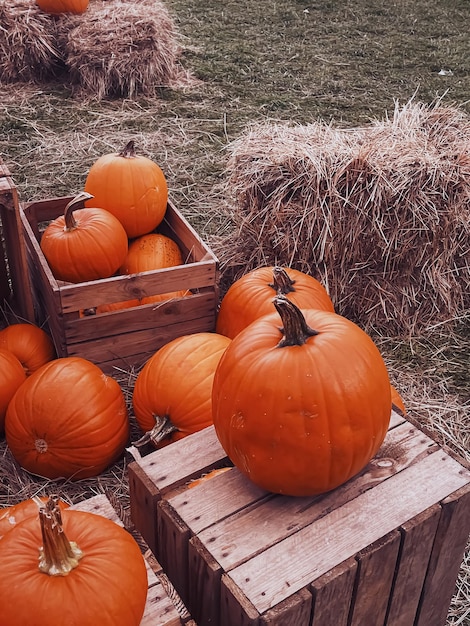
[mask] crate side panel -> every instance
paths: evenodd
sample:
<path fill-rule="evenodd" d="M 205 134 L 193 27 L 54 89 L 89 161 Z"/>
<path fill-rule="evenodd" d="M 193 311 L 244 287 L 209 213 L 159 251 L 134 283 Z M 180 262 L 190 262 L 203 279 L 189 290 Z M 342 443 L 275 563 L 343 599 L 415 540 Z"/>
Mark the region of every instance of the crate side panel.
<path fill-rule="evenodd" d="M 325 574 L 312 582 L 311 589 L 313 600 L 313 617 L 312 626 L 348 626 L 348 621 L 350 609 L 352 602 L 354 586 L 357 570 L 357 559 L 351 558 L 335 567 Z"/>
<path fill-rule="evenodd" d="M 136 461 L 128 464 L 128 476 L 130 499 L 130 511 L 131 519 L 135 527 L 140 533 L 153 553 L 156 554 L 157 550 L 157 503 L 160 498 L 158 490 Z"/>
<path fill-rule="evenodd" d="M 195 620 L 199 626 L 202 626 L 220 623 L 220 583 L 223 570 L 199 540 L 197 536 L 192 536 L 189 542 L 188 549 L 188 575 L 190 582 L 188 593 L 188 605 Z"/>

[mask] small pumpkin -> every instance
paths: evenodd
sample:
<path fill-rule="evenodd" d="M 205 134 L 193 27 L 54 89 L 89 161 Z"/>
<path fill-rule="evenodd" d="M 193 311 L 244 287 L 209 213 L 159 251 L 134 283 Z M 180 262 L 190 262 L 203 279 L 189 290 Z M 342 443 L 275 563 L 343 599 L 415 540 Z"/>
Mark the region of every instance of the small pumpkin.
<path fill-rule="evenodd" d="M 0 538 L 8 532 L 15 526 L 26 518 L 33 517 L 39 518 L 39 508 L 47 502 L 48 498 L 47 496 L 40 496 L 23 500 L 16 504 L 4 508 L 0 510 Z M 58 498 L 58 506 L 62 509 L 68 508 L 69 505 L 64 501 Z"/>
<path fill-rule="evenodd" d="M 48 333 L 34 324 L 26 323 L 18 323 L 7 326 L 0 331 L 0 348 L 5 348 L 14 354 L 22 364 L 27 375 L 29 375 L 41 366 L 56 357 L 55 348 L 52 339 Z"/>
<path fill-rule="evenodd" d="M 129 423 L 124 395 L 117 381 L 103 374 L 100 368 L 82 357 L 62 357 L 47 363 L 30 375 L 17 391 L 8 406 L 5 421 L 6 441 L 15 459 L 27 472 L 51 479 L 63 477 L 75 480 L 98 475 L 122 454 L 129 437 Z"/>
<path fill-rule="evenodd" d="M 213 376 L 217 365 L 230 340 L 226 337 L 215 333 L 201 332 L 176 338 L 159 349 L 146 363 L 136 378 L 132 401 L 135 416 L 140 427 L 146 434 L 135 446 L 151 441 L 157 448 L 168 444 L 211 425 L 212 421 L 211 397 Z"/>
<path fill-rule="evenodd" d="M 273 298 L 277 295 L 285 296 L 300 308 L 311 308 L 334 312 L 334 306 L 326 290 L 320 282 L 312 276 L 291 268 L 284 268 L 277 266 L 264 266 L 255 269 L 241 277 L 231 285 L 222 299 L 216 322 L 216 332 L 226 335 L 232 339 L 243 329 L 256 319 L 273 311 Z"/>
<path fill-rule="evenodd" d="M 362 470 L 379 449 L 387 431 L 391 415 L 391 392 L 387 368 L 378 349 L 370 337 L 351 321 L 334 313 L 310 309 L 301 310 L 285 297 L 276 297 L 274 301 L 277 311 L 256 320 L 233 339 L 220 360 L 214 377 L 212 402 L 214 427 L 223 448 L 233 463 L 258 486 L 272 492 L 296 496 L 308 496 L 326 492 L 342 484 Z"/>
<path fill-rule="evenodd" d="M 67 204 L 63 215 L 50 222 L 41 237 L 40 246 L 53 274 L 56 279 L 76 283 L 107 278 L 115 274 L 125 259 L 128 248 L 128 241 L 126 233 L 119 220 L 107 211 L 100 208 L 76 208 L 92 195 L 85 193 L 80 193 Z"/>
<path fill-rule="evenodd" d="M 160 167 L 150 159 L 136 153 L 134 141 L 130 140 L 121 152 L 106 154 L 97 159 L 89 170 L 84 187 L 85 191 L 93 195 L 95 205 L 107 210 L 117 217 L 124 227 L 129 238 L 134 238 L 151 232 L 161 223 L 165 215 L 168 199 L 168 188 L 166 179 Z"/>
<path fill-rule="evenodd" d="M 132 535 L 114 522 L 97 514 L 69 509 L 61 510 L 56 503 L 57 498 L 51 498 L 39 511 L 39 517 L 29 517 L 15 526 L 0 540 L 0 561 L 4 570 L 0 582 L 0 605 L 2 609 L 2 625 L 15 626 L 65 624 L 71 626 L 139 626 L 145 609 L 148 586 L 146 565 L 140 550 Z"/>
<path fill-rule="evenodd" d="M 13 353 L 8 350 L 1 348 L 0 351 L 0 434 L 4 433 L 6 411 L 11 400 L 19 387 L 23 384 L 26 379 L 26 373 L 20 361 Z"/>
<path fill-rule="evenodd" d="M 36 0 L 36 3 L 43 12 L 50 14 L 54 14 L 56 15 L 65 13 L 78 14 L 84 13 L 87 9 L 89 4 L 89 0 Z"/>

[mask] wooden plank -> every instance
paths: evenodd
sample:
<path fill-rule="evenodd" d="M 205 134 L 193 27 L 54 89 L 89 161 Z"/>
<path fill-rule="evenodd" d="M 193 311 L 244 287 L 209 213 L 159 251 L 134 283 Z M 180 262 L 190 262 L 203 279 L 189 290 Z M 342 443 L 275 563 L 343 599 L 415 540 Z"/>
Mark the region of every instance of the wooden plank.
<path fill-rule="evenodd" d="M 313 620 L 311 626 L 348 626 L 349 613 L 352 601 L 355 580 L 357 569 L 357 559 L 351 558 L 335 567 L 314 581 L 310 587 L 313 598 Z"/>
<path fill-rule="evenodd" d="M 426 572 L 441 512 L 441 507 L 437 503 L 401 526 L 402 537 L 401 555 L 395 575 L 395 579 L 386 622 L 387 626 L 408 626 L 414 623 Z"/>
<path fill-rule="evenodd" d="M 191 608 L 192 614 L 198 625 L 202 626 L 220 623 L 220 582 L 223 571 L 217 561 L 213 558 L 200 541 L 197 536 L 193 536 L 189 541 L 188 552 L 188 577 L 191 582 L 188 591 L 188 604 Z"/>
<path fill-rule="evenodd" d="M 312 597 L 310 593 L 307 589 L 303 589 L 282 602 L 278 605 L 267 611 L 259 619 L 260 626 L 284 626 L 288 624 L 291 626 L 308 626 L 310 623 L 310 619 L 312 607 Z"/>
<path fill-rule="evenodd" d="M 131 519 L 135 527 L 140 533 L 153 553 L 157 554 L 157 503 L 161 496 L 157 488 L 152 480 L 147 475 L 137 462 L 131 462 L 128 466 L 128 477 L 130 500 L 130 511 Z"/>
<path fill-rule="evenodd" d="M 230 576 L 257 609 L 261 613 L 307 585 L 312 581 L 381 538 L 458 489 L 470 483 L 470 473 L 443 452 L 437 451 L 360 495 L 356 499 L 336 508 L 307 527 L 302 529 L 230 571 Z M 305 550 L 307 544 L 310 550 Z M 282 576 L 277 575 L 282 570 Z"/>

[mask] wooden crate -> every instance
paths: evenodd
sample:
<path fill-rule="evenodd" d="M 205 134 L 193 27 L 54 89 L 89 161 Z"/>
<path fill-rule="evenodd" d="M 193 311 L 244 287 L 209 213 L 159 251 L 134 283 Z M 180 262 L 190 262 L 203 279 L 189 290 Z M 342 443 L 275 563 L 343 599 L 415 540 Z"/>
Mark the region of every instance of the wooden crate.
<path fill-rule="evenodd" d="M 153 550 L 198 625 L 249 626 L 267 625 L 326 626 L 444 626 L 470 529 L 470 472 L 463 461 L 441 446 L 409 420 L 393 411 L 389 430 L 379 453 L 358 476 L 331 492 L 322 496 L 297 498 L 274 495 L 257 488 L 234 467 L 192 487 L 191 480 L 215 468 L 229 464 L 212 427 L 130 463 L 129 476 L 132 520 Z"/>
<path fill-rule="evenodd" d="M 173 238 L 179 244 L 186 264 L 165 269 L 75 284 L 59 281 L 54 278 L 40 247 L 41 230 L 44 223 L 62 215 L 69 196 L 23 204 L 20 209 L 32 286 L 33 284 L 37 322 L 42 324 L 47 322 L 59 356 L 81 356 L 99 365 L 105 371 L 110 371 L 115 367 L 126 368 L 143 364 L 153 352 L 172 339 L 190 333 L 214 330 L 218 291 L 218 262 L 216 257 L 173 205 L 169 201 L 165 218 L 158 231 Z M 92 310 L 100 305 L 187 289 L 191 290 L 191 296 L 95 315 L 84 315 L 80 312 Z"/>
<path fill-rule="evenodd" d="M 0 303 L 8 318 L 10 314 L 26 321 L 34 322 L 34 310 L 26 258 L 26 250 L 23 238 L 19 209 L 19 202 L 17 190 L 12 180 L 11 175 L 6 165 L 0 160 L 0 293 Z"/>
<path fill-rule="evenodd" d="M 148 593 L 145 611 L 140 626 L 196 626 L 194 622 L 164 574 L 160 565 L 149 550 L 144 555 L 147 569 L 148 583 Z M 71 506 L 72 509 L 98 514 L 109 519 L 122 526 L 124 524 L 105 495 L 98 495 Z"/>

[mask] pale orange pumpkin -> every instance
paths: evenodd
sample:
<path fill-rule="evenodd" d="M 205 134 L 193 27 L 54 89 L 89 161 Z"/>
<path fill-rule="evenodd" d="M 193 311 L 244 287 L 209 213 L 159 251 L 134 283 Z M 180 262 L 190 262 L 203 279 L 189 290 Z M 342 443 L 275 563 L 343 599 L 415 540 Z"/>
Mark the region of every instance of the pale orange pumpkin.
<path fill-rule="evenodd" d="M 0 434 L 4 433 L 5 419 L 6 413 L 9 403 L 19 387 L 26 381 L 26 373 L 19 359 L 11 352 L 2 348 L 0 351 Z"/>
<path fill-rule="evenodd" d="M 89 0 L 36 0 L 36 4 L 46 13 L 59 15 L 64 13 L 81 14 L 85 12 L 89 4 Z"/>
<path fill-rule="evenodd" d="M 23 366 L 27 375 L 29 375 L 41 366 L 56 357 L 54 344 L 49 334 L 45 331 L 34 324 L 26 323 L 18 323 L 7 326 L 0 331 L 0 347 L 8 350 L 14 354 L 19 360 Z"/>

